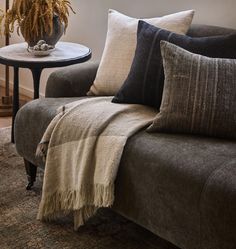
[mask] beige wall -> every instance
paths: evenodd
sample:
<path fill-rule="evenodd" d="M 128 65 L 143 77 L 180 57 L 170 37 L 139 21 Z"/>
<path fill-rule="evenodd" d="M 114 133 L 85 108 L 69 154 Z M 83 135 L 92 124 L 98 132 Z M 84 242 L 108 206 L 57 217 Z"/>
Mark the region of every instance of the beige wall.
<path fill-rule="evenodd" d="M 77 13 L 77 15 L 71 15 L 70 20 L 70 24 L 66 36 L 62 38 L 62 40 L 76 42 L 85 44 L 93 49 L 93 58 L 98 59 L 100 58 L 104 44 L 106 32 L 107 20 L 107 12 L 110 7 L 135 17 L 153 17 L 188 9 L 196 9 L 196 14 L 194 19 L 194 23 L 202 23 L 215 25 L 234 28 L 236 29 L 236 17 L 235 13 L 236 5 L 236 0 L 72 0 L 73 6 Z M 21 91 L 29 94 L 32 90 L 32 80 L 31 73 L 26 70 L 21 70 L 20 81 Z M 53 70 L 45 70 L 43 74 L 41 85 L 41 94 L 44 93 L 46 78 L 47 80 L 48 74 Z M 23 41 L 20 37 L 13 35 L 11 42 L 13 43 Z M 2 68 L 0 71 L 0 78 L 4 79 L 4 74 Z"/>

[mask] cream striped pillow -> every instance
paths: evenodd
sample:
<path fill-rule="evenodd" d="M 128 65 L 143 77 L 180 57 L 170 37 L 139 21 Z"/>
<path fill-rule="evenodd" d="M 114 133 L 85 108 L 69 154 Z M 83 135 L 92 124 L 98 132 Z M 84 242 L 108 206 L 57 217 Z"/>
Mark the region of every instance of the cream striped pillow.
<path fill-rule="evenodd" d="M 109 10 L 108 21 L 108 28 L 105 46 L 99 68 L 95 80 L 88 93 L 88 95 L 115 95 L 120 88 L 127 77 L 130 70 L 134 55 L 136 46 L 136 42 L 137 28 L 139 19 L 129 17 L 114 10 Z M 194 10 L 190 10 L 186 11 L 180 12 L 177 13 L 160 17 L 143 20 L 155 26 L 166 29 L 173 32 L 181 34 L 186 34 L 191 24 L 194 14 Z"/>

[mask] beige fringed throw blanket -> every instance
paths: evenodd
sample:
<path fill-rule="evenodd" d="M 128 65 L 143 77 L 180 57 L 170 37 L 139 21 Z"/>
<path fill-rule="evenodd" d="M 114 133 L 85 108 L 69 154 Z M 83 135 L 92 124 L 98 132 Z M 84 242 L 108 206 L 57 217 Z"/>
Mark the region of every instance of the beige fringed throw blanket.
<path fill-rule="evenodd" d="M 87 219 L 93 215 L 98 208 L 112 206 L 114 199 L 114 183 L 124 147 L 128 138 L 136 132 L 150 123 L 156 114 L 153 109 L 140 105 L 135 105 L 117 104 L 111 103 L 111 97 L 97 97 L 77 101 L 62 108 L 60 113 L 55 117 L 48 127 L 38 148 L 37 153 L 46 156 L 46 162 L 42 197 L 38 214 L 38 219 L 43 220 L 50 220 L 73 211 L 74 215 L 74 223 L 75 229 L 84 224 Z"/>

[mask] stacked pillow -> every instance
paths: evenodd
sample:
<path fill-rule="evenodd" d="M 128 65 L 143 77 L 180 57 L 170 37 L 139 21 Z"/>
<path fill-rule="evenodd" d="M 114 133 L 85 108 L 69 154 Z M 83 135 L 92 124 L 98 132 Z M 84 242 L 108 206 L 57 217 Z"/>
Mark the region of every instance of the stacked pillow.
<path fill-rule="evenodd" d="M 108 95 L 113 96 L 120 89 L 128 75 L 133 59 L 137 42 L 136 39 L 137 33 L 138 19 L 129 17 L 111 9 L 108 16 L 108 28 L 105 46 L 101 60 L 95 80 L 88 93 L 88 95 Z M 186 34 L 191 24 L 193 18 L 194 12 L 193 10 L 189 10 L 161 17 L 147 19 L 143 19 L 147 22 L 156 26 L 181 34 Z"/>
<path fill-rule="evenodd" d="M 140 20 L 126 16 L 112 10 L 109 13 L 108 32 L 105 47 L 97 75 L 88 95 L 115 95 L 112 102 L 117 103 L 127 103 L 148 105 L 156 108 L 160 111 L 147 132 L 189 133 L 236 139 L 236 36 L 236 32 L 230 35 L 198 38 L 192 38 L 185 35 L 192 21 L 194 11 L 186 11 L 159 18 Z"/>
<path fill-rule="evenodd" d="M 236 138 L 236 60 L 231 60 L 236 58 L 236 33 L 224 36 L 193 38 L 186 36 L 177 34 L 163 29 L 155 27 L 143 21 L 139 21 L 137 36 L 137 45 L 133 62 L 127 78 L 122 86 L 115 96 L 112 101 L 116 103 L 131 103 L 149 105 L 161 110 L 147 131 L 152 132 L 187 133 L 234 139 Z M 172 43 L 164 42 L 168 41 Z"/>

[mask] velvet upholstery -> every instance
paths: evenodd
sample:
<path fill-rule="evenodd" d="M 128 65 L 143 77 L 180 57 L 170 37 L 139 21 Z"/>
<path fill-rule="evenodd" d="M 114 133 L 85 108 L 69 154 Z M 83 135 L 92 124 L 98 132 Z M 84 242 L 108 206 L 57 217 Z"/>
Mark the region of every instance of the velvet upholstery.
<path fill-rule="evenodd" d="M 156 134 L 149 134 L 144 131 L 129 139 L 124 151 L 116 182 L 116 196 L 114 209 L 123 215 L 145 227 L 162 237 L 170 241 L 181 248 L 188 249 L 231 249 L 236 248 L 236 215 L 234 211 L 236 208 L 236 142 L 211 138 L 206 138 L 197 136 L 177 135 L 154 133 Z"/>
<path fill-rule="evenodd" d="M 57 70 L 50 75 L 46 87 L 46 92 L 45 97 L 72 97 L 77 96 L 75 97 L 85 96 L 93 82 L 95 78 L 99 63 L 100 62 L 88 61 L 87 62 L 66 67 L 62 69 Z"/>
<path fill-rule="evenodd" d="M 125 147 L 116 181 L 116 199 L 113 209 L 183 249 L 236 249 L 236 244 L 236 147 L 236 143 L 231 141 L 193 136 L 168 134 L 148 134 L 144 130 L 129 139 Z M 91 79 L 95 74 L 97 69 L 94 64 L 88 63 L 86 67 L 75 66 L 70 74 L 70 67 L 55 72 L 48 84 L 46 95 L 51 98 L 36 100 L 25 105 L 17 114 L 15 126 L 16 147 L 20 155 L 39 166 L 44 164 L 35 158 L 35 149 L 47 125 L 54 116 L 58 107 L 66 103 L 71 102 L 79 98 L 58 98 L 56 97 L 83 96 L 86 88 L 89 88 L 92 83 Z M 207 31 L 202 25 L 198 31 L 206 37 Z M 216 32 L 230 32 L 232 30 L 212 28 Z M 86 71 L 91 74 L 86 82 Z M 68 82 L 72 85 L 74 87 L 68 87 Z M 211 28 L 208 28 L 208 32 L 212 33 Z M 197 35 L 197 29 L 193 33 Z M 204 32 L 200 31 L 202 26 Z M 63 76 L 61 80 L 59 74 Z"/>
<path fill-rule="evenodd" d="M 193 37 L 204 37 L 213 36 L 226 35 L 231 34 L 235 32 L 235 29 L 226 28 L 217 26 L 204 25 L 200 24 L 192 24 L 191 27 L 188 32 L 187 35 Z"/>

